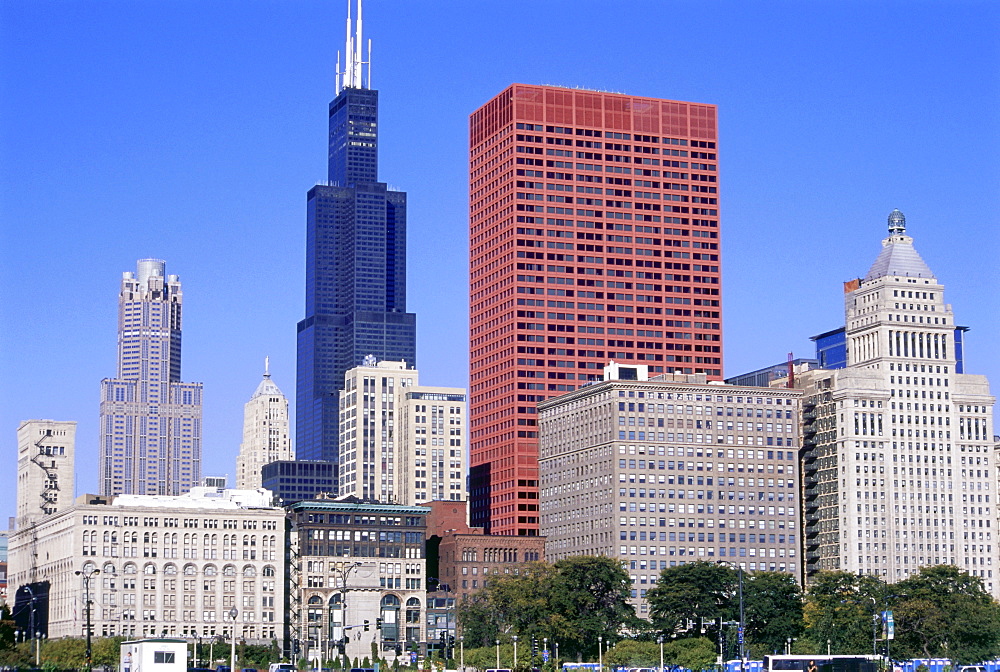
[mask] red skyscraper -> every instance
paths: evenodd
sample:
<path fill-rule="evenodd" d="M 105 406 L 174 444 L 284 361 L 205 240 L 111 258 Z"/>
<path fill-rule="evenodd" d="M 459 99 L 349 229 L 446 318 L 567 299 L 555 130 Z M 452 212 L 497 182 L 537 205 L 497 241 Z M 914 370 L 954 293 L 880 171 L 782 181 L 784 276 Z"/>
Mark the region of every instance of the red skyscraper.
<path fill-rule="evenodd" d="M 651 372 L 706 373 L 711 381 L 721 379 L 722 366 L 716 106 L 591 91 L 514 84 L 470 115 L 470 337 L 471 525 L 486 527 L 491 533 L 534 536 L 538 529 L 538 453 L 535 403 L 571 390 L 598 377 L 609 360 L 649 365 Z"/>

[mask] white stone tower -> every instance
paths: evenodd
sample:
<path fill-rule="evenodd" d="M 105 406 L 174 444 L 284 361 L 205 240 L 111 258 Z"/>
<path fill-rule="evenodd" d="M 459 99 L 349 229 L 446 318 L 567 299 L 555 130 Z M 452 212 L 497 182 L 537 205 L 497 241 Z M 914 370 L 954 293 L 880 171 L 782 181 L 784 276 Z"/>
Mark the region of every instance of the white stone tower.
<path fill-rule="evenodd" d="M 964 329 L 956 326 L 951 306 L 944 301 L 944 289 L 913 246 L 913 238 L 906 234 L 904 215 L 896 209 L 889 215 L 889 236 L 882 241 L 882 250 L 864 278 L 845 283 L 846 368 L 833 370 L 818 369 L 801 375 L 798 384 L 806 389 L 804 414 L 804 457 L 807 572 L 829 569 L 876 575 L 891 583 L 906 578 L 925 565 L 953 564 L 980 578 L 994 596 L 1000 595 L 1000 549 L 997 542 L 997 482 L 993 454 L 992 407 L 995 401 L 985 376 L 961 373 L 958 349 Z"/>
<path fill-rule="evenodd" d="M 265 369 L 262 380 L 249 401 L 245 404 L 243 436 L 237 461 L 236 489 L 256 489 L 262 486 L 261 468 L 266 464 L 280 460 L 293 460 L 289 429 L 288 400 L 270 377 L 268 358 L 265 358 Z"/>

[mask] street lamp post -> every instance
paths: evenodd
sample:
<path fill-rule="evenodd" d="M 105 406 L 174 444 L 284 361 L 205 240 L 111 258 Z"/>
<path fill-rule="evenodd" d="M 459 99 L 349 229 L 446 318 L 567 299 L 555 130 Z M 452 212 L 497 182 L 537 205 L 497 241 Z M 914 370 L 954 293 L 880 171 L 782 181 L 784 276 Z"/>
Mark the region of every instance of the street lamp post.
<path fill-rule="evenodd" d="M 231 659 L 230 672 L 236 672 L 236 621 L 238 614 L 237 607 L 233 606 L 228 613 L 232 621 L 232 626 Z"/>
<path fill-rule="evenodd" d="M 347 641 L 346 628 L 348 627 L 346 593 L 347 595 L 347 583 L 350 573 L 362 565 L 361 561 L 356 561 L 351 564 L 345 566 L 339 569 L 333 570 L 339 575 L 341 584 L 341 638 L 338 643 L 344 643 L 344 663 L 343 667 L 347 669 L 347 656 L 346 645 Z M 322 669 L 323 662 L 322 661 L 323 653 L 321 650 L 320 657 L 320 668 Z M 322 624 L 321 626 L 321 635 L 322 633 Z M 330 633 L 331 639 L 333 633 Z"/>
<path fill-rule="evenodd" d="M 658 636 L 657 641 L 659 645 L 660 662 L 659 665 L 659 672 L 663 672 L 664 662 L 663 647 L 664 639 L 662 634 Z"/>
<path fill-rule="evenodd" d="M 557 641 L 554 644 L 555 663 L 557 667 L 558 666 L 559 656 L 559 645 Z"/>
<path fill-rule="evenodd" d="M 35 651 L 35 668 L 40 667 L 40 649 L 39 642 L 40 634 L 36 629 L 35 625 L 36 607 L 36 597 L 33 590 L 30 585 L 27 584 L 22 587 L 28 592 L 30 599 L 29 626 L 29 630 L 24 636 L 24 641 L 33 636 L 36 640 Z"/>
<path fill-rule="evenodd" d="M 500 670 L 500 640 L 497 638 L 495 642 L 496 646 L 496 668 Z"/>
<path fill-rule="evenodd" d="M 598 668 L 599 672 L 603 672 L 603 636 L 598 636 L 599 644 L 599 666 Z"/>
<path fill-rule="evenodd" d="M 831 646 L 832 642 L 829 638 L 827 641 L 827 655 L 830 656 L 831 654 Z"/>
<path fill-rule="evenodd" d="M 880 619 L 877 608 L 877 600 L 873 597 L 869 597 L 873 605 L 873 614 L 872 618 L 873 630 L 873 656 L 877 656 L 877 636 L 878 626 Z"/>
<path fill-rule="evenodd" d="M 100 574 L 100 570 L 94 567 L 90 566 L 81 571 L 75 571 L 76 576 L 82 576 L 84 581 L 85 603 L 86 633 L 86 651 L 85 655 L 86 665 L 88 672 L 92 669 L 92 646 L 91 615 L 90 581 L 93 576 Z"/>
<path fill-rule="evenodd" d="M 547 657 L 549 652 L 548 647 L 548 637 L 543 637 L 543 651 Z"/>
<path fill-rule="evenodd" d="M 512 635 L 513 645 L 513 669 L 516 670 L 517 668 L 517 645 L 518 639 L 517 635 Z"/>
<path fill-rule="evenodd" d="M 460 651 L 460 672 L 465 672 L 464 659 L 464 635 L 459 635 Z"/>

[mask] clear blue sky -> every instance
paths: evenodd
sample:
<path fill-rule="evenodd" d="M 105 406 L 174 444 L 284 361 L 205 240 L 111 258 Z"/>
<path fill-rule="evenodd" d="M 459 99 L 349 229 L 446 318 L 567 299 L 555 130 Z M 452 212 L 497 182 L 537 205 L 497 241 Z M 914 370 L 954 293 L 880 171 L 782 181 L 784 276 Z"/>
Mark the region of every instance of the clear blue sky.
<path fill-rule="evenodd" d="M 992 1 L 812 2 L 521 0 L 366 0 L 365 34 L 373 39 L 373 84 L 381 93 L 381 178 L 409 194 L 409 309 L 419 314 L 418 364 L 425 384 L 467 385 L 467 116 L 511 82 L 562 85 L 719 105 L 726 373 L 730 375 L 812 352 L 809 336 L 843 324 L 842 281 L 863 275 L 877 254 L 889 211 L 900 207 L 922 256 L 945 284 L 959 323 L 968 325 L 967 369 L 992 376 L 994 393 L 1000 388 L 1000 273 L 997 262 L 1000 245 L 1000 4 Z M 268 354 L 275 382 L 294 400 L 295 323 L 303 317 L 305 192 L 325 175 L 326 107 L 332 97 L 336 51 L 343 48 L 345 0 L 163 0 L 159 1 L 7 0 L 0 4 L 0 400 L 0 462 L 9 473 L 0 492 L 0 517 L 14 513 L 16 427 L 21 420 L 38 417 L 77 421 L 77 492 L 96 490 L 99 380 L 115 374 L 116 300 L 121 274 L 142 257 L 166 258 L 168 273 L 180 274 L 185 292 L 183 380 L 204 382 L 204 473 L 232 475 L 241 434 L 243 405 L 256 386 Z"/>

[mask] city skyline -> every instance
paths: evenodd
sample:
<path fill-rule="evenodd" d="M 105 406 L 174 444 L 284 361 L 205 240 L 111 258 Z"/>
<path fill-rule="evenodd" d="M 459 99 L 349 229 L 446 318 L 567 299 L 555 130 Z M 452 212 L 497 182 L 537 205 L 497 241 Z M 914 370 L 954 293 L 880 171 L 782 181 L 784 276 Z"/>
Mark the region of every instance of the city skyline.
<path fill-rule="evenodd" d="M 793 17 L 781 3 L 696 5 L 635 2 L 605 16 L 602 2 L 531 4 L 532 29 L 526 30 L 517 12 L 497 16 L 457 3 L 426 5 L 373 0 L 364 6 L 367 31 L 374 39 L 373 87 L 382 91 L 381 171 L 409 194 L 408 310 L 421 314 L 419 358 L 423 380 L 432 385 L 467 387 L 467 298 L 467 126 L 470 113 L 511 82 L 612 90 L 638 96 L 701 101 L 719 106 L 723 189 L 725 375 L 730 376 L 796 356 L 812 357 L 811 336 L 840 326 L 838 283 L 864 275 L 866 257 L 884 234 L 874 226 L 894 207 L 902 210 L 928 264 L 947 282 L 946 301 L 960 307 L 969 370 L 999 380 L 995 269 L 998 166 L 998 8 L 986 3 L 907 5 L 832 4 L 803 7 Z M 14 464 L 18 423 L 35 417 L 77 422 L 77 492 L 96 492 L 97 421 L 98 383 L 114 366 L 114 275 L 146 256 L 166 259 L 185 284 L 185 379 L 205 383 L 203 474 L 234 474 L 246 394 L 259 380 L 259 358 L 270 354 L 275 381 L 291 398 L 304 269 L 303 192 L 324 177 L 325 104 L 332 98 L 336 51 L 342 44 L 343 8 L 337 3 L 253 4 L 235 15 L 225 3 L 136 6 L 41 3 L 2 8 L 3 82 L 0 200 L 3 248 L 12 251 L 4 267 L 0 370 L 5 380 L 3 457 Z M 628 35 L 628 48 L 614 48 L 608 35 Z M 14 516 L 12 487 L 0 507 Z"/>

